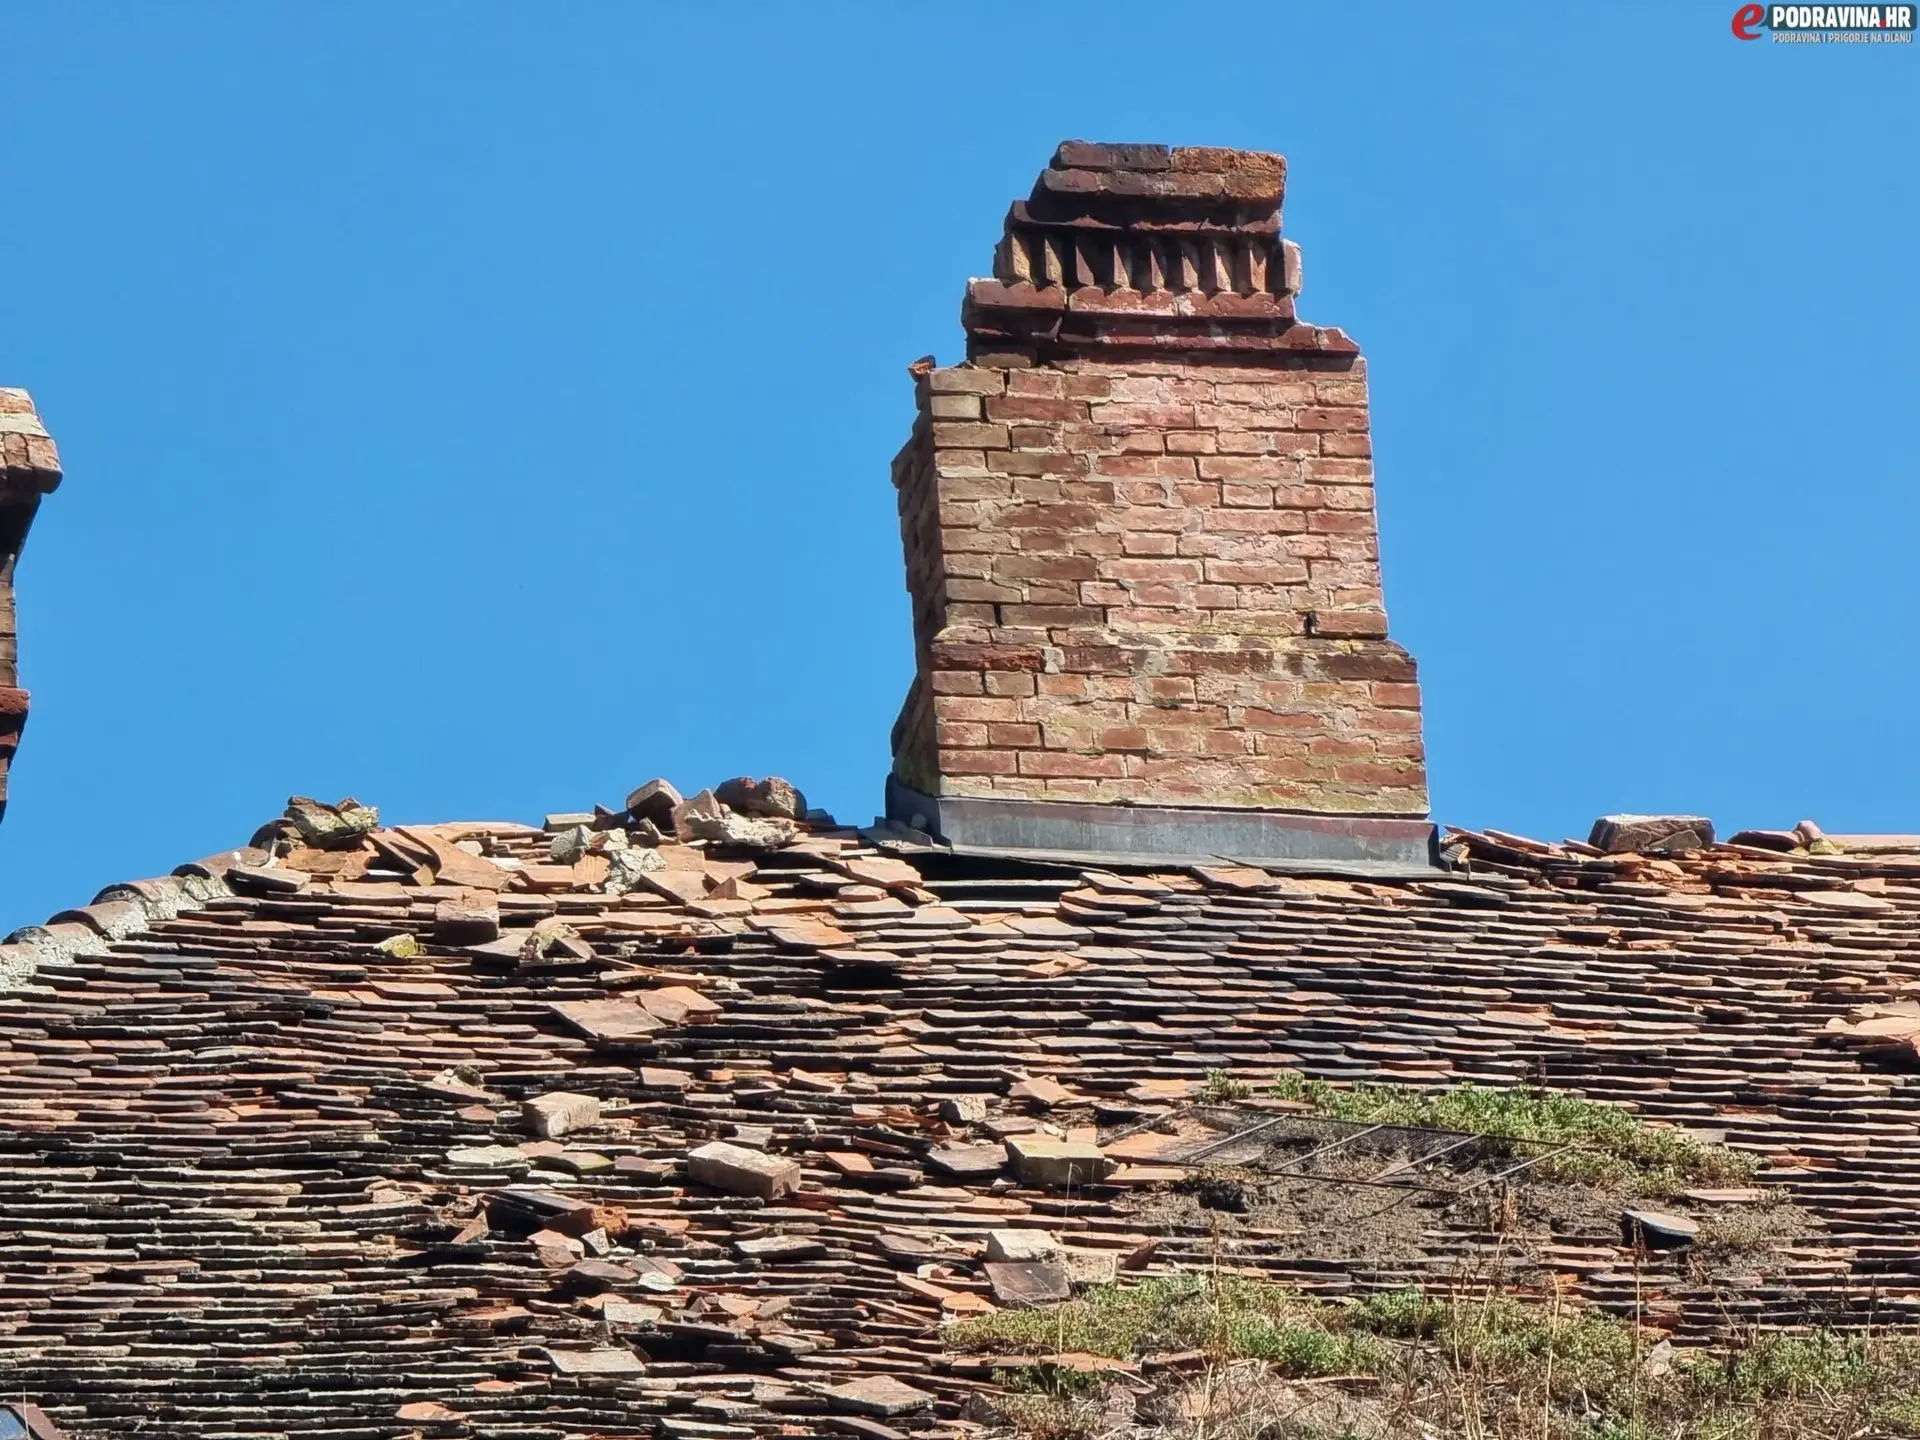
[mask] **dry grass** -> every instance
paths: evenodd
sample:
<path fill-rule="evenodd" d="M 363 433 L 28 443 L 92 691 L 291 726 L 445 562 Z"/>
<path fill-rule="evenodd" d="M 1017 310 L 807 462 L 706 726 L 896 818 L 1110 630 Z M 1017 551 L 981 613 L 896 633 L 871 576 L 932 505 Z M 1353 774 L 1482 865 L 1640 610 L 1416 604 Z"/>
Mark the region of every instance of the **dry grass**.
<path fill-rule="evenodd" d="M 1043 1440 L 1077 1440 L 1145 1433 L 1213 1440 L 1331 1440 L 1335 1437 L 1460 1436 L 1482 1440 L 1839 1440 L 1843 1437 L 1920 1436 L 1920 1338 L 1888 1334 L 1748 1335 L 1711 1352 L 1677 1353 L 1627 1323 L 1558 1302 L 1520 1301 L 1493 1291 L 1435 1297 L 1408 1290 L 1342 1303 L 1313 1300 L 1292 1290 L 1239 1276 L 1190 1274 L 1095 1290 L 1061 1306 L 988 1315 L 950 1327 L 946 1340 L 956 1350 L 1029 1356 L 1079 1351 L 1125 1360 L 1196 1349 L 1206 1357 L 1200 1374 L 1152 1389 L 1134 1422 L 1123 1418 L 1129 1396 L 1105 1392 L 1099 1378 L 1034 1366 L 1006 1376 L 1015 1389 L 1005 1414 L 1018 1431 Z"/>
<path fill-rule="evenodd" d="M 1425 1088 L 1371 1084 L 1340 1086 L 1287 1073 L 1273 1087 L 1274 1096 L 1306 1104 L 1325 1117 L 1361 1124 L 1403 1125 L 1473 1133 L 1535 1147 L 1561 1145 L 1575 1147 L 1539 1165 L 1538 1177 L 1612 1188 L 1646 1196 L 1669 1195 L 1688 1185 L 1742 1184 L 1753 1175 L 1754 1159 L 1721 1145 L 1704 1142 L 1680 1129 L 1647 1124 L 1623 1108 L 1564 1093 L 1473 1085 Z"/>

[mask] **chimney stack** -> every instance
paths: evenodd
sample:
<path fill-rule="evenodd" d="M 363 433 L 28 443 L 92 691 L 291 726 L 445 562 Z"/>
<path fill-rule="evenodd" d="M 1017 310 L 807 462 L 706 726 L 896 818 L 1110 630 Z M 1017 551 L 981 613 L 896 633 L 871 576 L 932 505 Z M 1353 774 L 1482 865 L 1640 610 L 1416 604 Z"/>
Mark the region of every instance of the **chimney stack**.
<path fill-rule="evenodd" d="M 16 611 L 13 582 L 17 560 L 41 498 L 59 485 L 61 474 L 56 447 L 35 413 L 30 396 L 25 390 L 0 388 L 0 817 L 5 814 L 8 774 L 28 712 L 28 693 L 18 687 Z"/>
<path fill-rule="evenodd" d="M 1428 863 L 1432 845 L 1414 659 L 1389 638 L 1380 582 L 1364 361 L 1345 333 L 1299 322 L 1300 250 L 1279 236 L 1285 160 L 1264 152 L 1067 142 L 1007 219 L 990 278 L 971 280 L 963 309 L 968 359 L 956 367 L 914 366 L 919 417 L 894 465 L 912 605 L 918 671 L 894 731 L 888 819 L 959 846 L 1094 853 Z"/>

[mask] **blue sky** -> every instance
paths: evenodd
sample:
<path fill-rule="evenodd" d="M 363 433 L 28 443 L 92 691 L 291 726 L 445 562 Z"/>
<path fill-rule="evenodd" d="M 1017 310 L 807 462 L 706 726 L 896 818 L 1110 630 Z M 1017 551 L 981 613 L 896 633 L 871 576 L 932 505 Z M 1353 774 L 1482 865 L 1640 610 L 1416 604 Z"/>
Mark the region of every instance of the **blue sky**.
<path fill-rule="evenodd" d="M 1063 137 L 1252 146 L 1290 156 L 1286 229 L 1306 250 L 1305 317 L 1348 329 L 1371 357 L 1387 592 L 1394 632 L 1421 660 L 1436 816 L 1559 838 L 1611 809 L 1689 809 L 1738 825 L 1920 830 L 1916 391 L 1920 373 L 1920 50 L 1741 43 L 1729 33 L 1732 6 L 956 6 L 56 5 L 8 6 L 0 117 L 9 222 L 0 231 L 0 382 L 32 389 L 68 466 L 19 567 L 23 678 L 35 702 L 0 840 L 0 931 L 245 839 L 293 793 L 361 797 L 396 819 L 517 818 L 612 801 L 657 772 L 689 788 L 741 772 L 786 774 L 843 818 L 873 815 L 912 658 L 888 460 L 911 422 L 910 360 L 958 358 L 963 280 L 986 269 L 1004 211 Z"/>

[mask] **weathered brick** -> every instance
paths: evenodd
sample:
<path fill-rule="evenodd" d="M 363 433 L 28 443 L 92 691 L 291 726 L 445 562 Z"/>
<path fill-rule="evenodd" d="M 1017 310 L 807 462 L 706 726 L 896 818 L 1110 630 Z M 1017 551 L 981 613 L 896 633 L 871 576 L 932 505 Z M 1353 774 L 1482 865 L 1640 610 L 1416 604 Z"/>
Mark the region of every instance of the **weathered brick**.
<path fill-rule="evenodd" d="M 982 414 L 982 401 L 980 396 L 972 394 L 962 394 L 946 395 L 931 396 L 929 410 L 934 420 L 978 420 Z"/>
<path fill-rule="evenodd" d="M 987 742 L 998 748 L 1038 748 L 1041 743 L 1041 731 L 1039 725 L 1029 722 L 1005 722 L 986 726 Z"/>
<path fill-rule="evenodd" d="M 1089 414 L 1088 402 L 1021 393 L 989 398 L 985 403 L 985 413 L 988 419 L 996 421 L 1044 421 L 1061 422 L 1087 419 Z"/>
<path fill-rule="evenodd" d="M 1204 567 L 1201 562 L 1175 557 L 1108 558 L 1099 562 L 1099 575 L 1104 579 L 1169 582 L 1176 581 L 1198 582 L 1204 578 Z"/>
<path fill-rule="evenodd" d="M 1028 672 L 989 672 L 980 677 L 986 694 L 997 697 L 1028 697 L 1036 694 L 1036 676 Z"/>
<path fill-rule="evenodd" d="M 1075 605 L 1048 605 L 1020 603 L 1000 605 L 1002 623 L 1011 626 L 1049 627 L 1066 625 L 1099 624 L 1104 617 L 1099 609 Z"/>
<path fill-rule="evenodd" d="M 940 768 L 944 772 L 962 775 L 1012 775 L 1018 773 L 1017 755 L 1021 752 L 990 749 L 974 749 L 945 752 L 940 756 Z"/>
<path fill-rule="evenodd" d="M 986 466 L 992 472 L 1020 476 L 1061 476 L 1081 473 L 1085 467 L 1085 457 L 1070 454 L 1041 451 L 1008 451 L 987 451 Z"/>
<path fill-rule="evenodd" d="M 1360 485 L 1370 483 L 1373 477 L 1371 460 L 1335 457 L 1329 454 L 1303 458 L 1300 463 L 1300 478 L 1305 481 L 1326 485 Z M 1326 437 L 1324 444 L 1337 437 Z"/>
<path fill-rule="evenodd" d="M 1301 431 L 1358 431 L 1366 429 L 1366 411 L 1355 408 L 1312 408 L 1299 410 L 1295 414 L 1295 423 Z"/>
<path fill-rule="evenodd" d="M 1378 705 L 1385 707 L 1418 709 L 1421 698 L 1418 684 L 1381 682 L 1369 686 L 1372 699 Z"/>
<path fill-rule="evenodd" d="M 941 696 L 936 699 L 935 712 L 941 721 L 991 723 L 1014 722 L 1024 719 L 1020 699 L 1012 697 Z"/>
<path fill-rule="evenodd" d="M 1122 535 L 1122 552 L 1129 556 L 1171 556 L 1177 553 L 1178 537 L 1177 533 L 1134 530 Z"/>
<path fill-rule="evenodd" d="M 1216 455 L 1199 457 L 1196 463 L 1199 477 L 1210 480 L 1264 481 L 1275 482 L 1296 480 L 1299 474 L 1299 461 L 1285 456 L 1238 456 Z"/>
<path fill-rule="evenodd" d="M 931 429 L 935 447 L 946 448 L 991 450 L 1008 448 L 1010 442 L 1008 427 L 1004 424 L 953 422 L 936 422 Z"/>
<path fill-rule="evenodd" d="M 1126 773 L 1122 759 L 1118 754 L 1082 754 L 1060 751 L 1021 750 L 1016 752 L 1018 772 L 1024 775 L 1059 777 L 1116 778 Z"/>
<path fill-rule="evenodd" d="M 1003 393 L 1007 386 L 1008 372 L 993 369 L 966 367 L 934 369 L 928 377 L 929 388 L 934 394 L 949 393 L 963 393 L 979 395 L 990 395 Z"/>
<path fill-rule="evenodd" d="M 1089 403 L 1089 418 L 1097 424 L 1118 430 L 1139 429 L 1192 429 L 1197 427 L 1196 407 L 1189 405 L 1160 405 L 1109 401 Z"/>
<path fill-rule="evenodd" d="M 1127 478 L 1157 477 L 1175 479 L 1193 479 L 1196 475 L 1195 460 L 1187 456 L 1147 454 L 1104 454 L 1093 457 L 1092 468 L 1094 474 Z"/>
<path fill-rule="evenodd" d="M 1096 577 L 1099 562 L 1093 557 L 1084 555 L 1015 553 L 996 557 L 993 563 L 994 576 L 1010 581 L 1022 579 L 1073 580 L 1090 580 Z"/>
<path fill-rule="evenodd" d="M 1371 533 L 1374 525 L 1372 514 L 1340 511 L 1315 510 L 1307 513 L 1308 530 L 1314 532 L 1331 534 L 1335 533 L 1358 534 Z"/>
<path fill-rule="evenodd" d="M 1056 398 L 1068 395 L 1069 378 L 1057 370 L 1039 368 L 1010 372 L 1008 376 L 1007 392 L 1010 396 Z M 1100 389 L 1103 395 L 1106 387 L 1104 381 Z M 1074 398 L 1089 398 L 1081 395 Z"/>

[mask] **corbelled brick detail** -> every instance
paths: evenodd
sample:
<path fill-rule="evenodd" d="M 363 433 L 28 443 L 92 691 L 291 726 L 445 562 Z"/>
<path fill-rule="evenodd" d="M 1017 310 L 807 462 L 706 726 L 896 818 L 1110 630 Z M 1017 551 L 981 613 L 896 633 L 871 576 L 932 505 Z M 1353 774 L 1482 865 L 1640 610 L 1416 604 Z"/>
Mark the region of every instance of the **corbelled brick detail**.
<path fill-rule="evenodd" d="M 0 388 L 0 817 L 6 808 L 7 776 L 28 712 L 28 693 L 18 687 L 17 623 L 13 581 L 17 560 L 41 498 L 59 484 L 61 473 L 56 447 L 35 412 L 30 397 L 24 390 Z"/>
<path fill-rule="evenodd" d="M 965 310 L 970 360 L 954 368 L 914 367 L 920 416 L 894 467 L 914 612 L 918 673 L 894 734 L 895 776 L 925 795 L 1270 809 L 1354 815 L 1424 817 L 1427 801 L 1415 662 L 1388 637 L 1380 580 L 1364 360 L 1344 334 L 1295 320 L 1300 257 L 1278 234 L 1284 162 L 1274 154 L 1064 144 L 1028 200 L 1012 207 L 992 278 L 972 281 Z"/>

